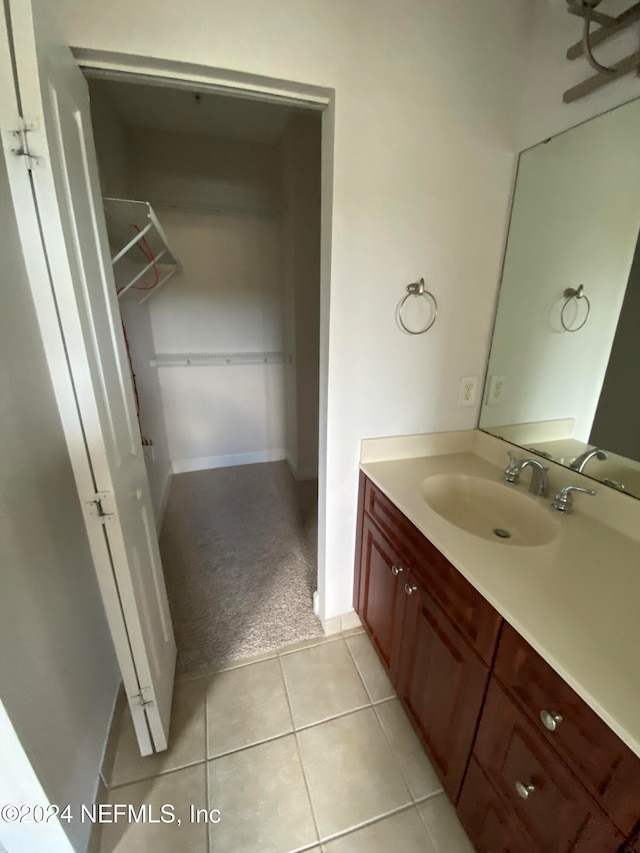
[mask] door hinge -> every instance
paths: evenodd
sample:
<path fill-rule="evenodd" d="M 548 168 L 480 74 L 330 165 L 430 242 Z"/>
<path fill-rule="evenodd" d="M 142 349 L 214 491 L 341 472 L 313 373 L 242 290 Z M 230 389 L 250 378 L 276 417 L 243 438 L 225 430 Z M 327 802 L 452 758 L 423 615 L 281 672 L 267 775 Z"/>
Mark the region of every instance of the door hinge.
<path fill-rule="evenodd" d="M 105 506 L 110 497 L 110 492 L 95 492 L 92 500 L 86 502 L 89 508 L 88 511 L 89 515 L 95 517 L 103 524 L 105 524 L 113 518 L 115 514 L 106 511 Z"/>
<path fill-rule="evenodd" d="M 44 158 L 34 155 L 30 148 L 30 138 L 38 129 L 37 122 L 25 120 L 24 118 L 20 118 L 18 127 L 11 130 L 9 134 L 11 138 L 11 151 L 15 156 L 23 158 L 27 169 L 31 171 L 42 168 L 44 164 Z"/>
<path fill-rule="evenodd" d="M 151 687 L 140 688 L 142 689 L 130 698 L 131 703 L 140 707 L 143 709 L 154 705 L 156 703 L 151 699 L 147 697 L 153 695 Z"/>

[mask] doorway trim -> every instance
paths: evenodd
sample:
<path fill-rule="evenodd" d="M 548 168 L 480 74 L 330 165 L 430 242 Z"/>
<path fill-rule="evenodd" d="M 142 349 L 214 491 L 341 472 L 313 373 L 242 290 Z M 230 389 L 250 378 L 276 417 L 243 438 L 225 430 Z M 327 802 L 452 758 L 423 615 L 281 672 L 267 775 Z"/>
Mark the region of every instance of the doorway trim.
<path fill-rule="evenodd" d="M 331 246 L 334 174 L 333 169 L 335 129 L 335 89 L 179 61 L 78 47 L 70 47 L 78 64 L 87 77 L 129 81 L 138 83 L 213 92 L 217 94 L 322 111 L 321 150 L 320 298 L 319 405 L 318 456 L 318 533 L 317 572 L 318 614 L 324 626 L 326 609 L 326 531 L 327 509 L 327 437 L 330 298 L 331 276 Z"/>

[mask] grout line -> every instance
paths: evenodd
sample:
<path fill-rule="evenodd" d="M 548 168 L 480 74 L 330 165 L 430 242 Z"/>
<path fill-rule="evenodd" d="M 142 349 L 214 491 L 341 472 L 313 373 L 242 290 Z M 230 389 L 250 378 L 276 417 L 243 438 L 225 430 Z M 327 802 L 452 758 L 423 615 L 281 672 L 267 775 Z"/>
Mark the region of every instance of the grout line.
<path fill-rule="evenodd" d="M 408 779 L 399 756 L 394 748 L 390 738 L 376 710 L 376 706 L 374 704 L 373 708 L 375 716 L 384 738 L 395 760 L 406 787 L 408 793 L 411 799 L 413 804 L 415 804 L 415 798 Z"/>
<path fill-rule="evenodd" d="M 306 731 L 317 726 L 345 717 L 372 707 L 371 703 L 367 701 L 367 703 L 333 715 L 307 724 L 301 725 L 296 727 L 294 721 L 294 731 L 299 732 Z"/>
<path fill-rule="evenodd" d="M 356 659 L 356 658 L 351 649 L 349 643 L 345 640 L 345 645 L 346 645 L 352 660 L 363 685 L 366 693 L 369 698 L 371 706 L 375 704 L 370 691 L 369 690 L 364 677 Z M 394 696 L 389 698 L 396 698 L 394 690 Z"/>
<path fill-rule="evenodd" d="M 390 817 L 416 808 L 415 803 L 411 802 L 401 806 L 351 827 L 347 830 L 322 838 L 321 844 L 327 844 L 337 839 L 346 837 L 362 829 L 376 824 Z"/>
<path fill-rule="evenodd" d="M 416 806 L 420 805 L 432 799 L 445 793 L 443 788 L 440 788 L 439 790 L 432 792 L 417 799 L 414 802 Z"/>
<path fill-rule="evenodd" d="M 300 749 L 297 730 L 295 730 L 295 726 L 289 693 L 287 686 L 281 659 L 278 657 L 279 664 L 288 706 L 294 731 L 294 735 L 298 757 L 302 773 L 305 788 L 307 795 L 317 839 L 317 847 L 320 843 L 320 836 L 319 829 L 308 781 Z"/>
<path fill-rule="evenodd" d="M 209 692 L 206 688 L 204 691 L 204 751 L 205 793 L 206 807 L 208 811 L 212 808 L 210 800 L 209 779 L 209 769 L 207 761 L 209 741 L 208 710 L 208 706 L 209 702 L 208 697 Z M 206 846 L 207 853 L 210 853 L 211 847 L 211 833 L 209 824 L 207 821 L 206 830 L 207 839 Z"/>
<path fill-rule="evenodd" d="M 159 772 L 153 773 L 147 776 L 137 777 L 129 781 L 119 783 L 114 785 L 109 789 L 110 791 L 123 788 L 132 785 L 152 780 L 153 779 L 165 776 L 206 763 L 206 759 L 201 759 L 185 764 L 167 769 Z"/>
<path fill-rule="evenodd" d="M 276 653 L 278 657 L 289 655 L 304 651 L 311 648 L 316 648 L 317 646 L 326 644 L 343 638 L 341 631 L 333 634 L 320 636 L 317 638 L 312 638 L 308 641 L 300 641 L 307 645 L 292 644 L 288 646 L 281 647 Z M 293 646 L 299 646 L 296 648 Z"/>
<path fill-rule="evenodd" d="M 447 850 L 442 850 L 431 830 L 427 822 L 419 809 L 417 809 L 419 817 L 420 817 L 429 837 L 430 837 L 433 843 L 435 850 L 439 853 L 447 853 Z"/>

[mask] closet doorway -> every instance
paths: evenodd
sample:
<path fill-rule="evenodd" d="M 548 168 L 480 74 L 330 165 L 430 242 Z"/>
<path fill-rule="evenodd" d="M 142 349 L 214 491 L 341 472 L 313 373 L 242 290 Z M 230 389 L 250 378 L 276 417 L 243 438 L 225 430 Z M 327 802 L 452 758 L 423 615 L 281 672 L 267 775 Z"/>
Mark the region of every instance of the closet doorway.
<path fill-rule="evenodd" d="M 321 111 L 126 76 L 113 79 L 87 71 L 93 128 L 115 277 L 171 613 L 178 650 L 178 672 L 189 672 L 247 657 L 323 633 L 313 607 L 317 576 L 320 319 L 320 225 Z"/>

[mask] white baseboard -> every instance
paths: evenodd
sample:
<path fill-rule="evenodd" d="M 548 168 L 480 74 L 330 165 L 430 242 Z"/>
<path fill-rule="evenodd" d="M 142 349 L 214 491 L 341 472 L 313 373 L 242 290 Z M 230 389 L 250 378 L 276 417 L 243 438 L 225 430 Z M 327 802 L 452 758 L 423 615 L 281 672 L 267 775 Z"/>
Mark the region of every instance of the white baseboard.
<path fill-rule="evenodd" d="M 156 528 L 159 534 L 161 528 L 165 512 L 168 499 L 172 476 L 173 476 L 172 464 L 170 463 L 168 467 L 166 476 L 161 495 L 161 498 L 155 518 Z"/>
<path fill-rule="evenodd" d="M 174 460 L 172 464 L 174 474 L 217 468 L 278 461 L 285 461 L 286 453 L 284 449 L 269 450 L 229 455 L 202 457 L 178 460 Z"/>
<path fill-rule="evenodd" d="M 286 459 L 292 474 L 297 481 L 310 480 L 318 479 L 318 470 L 317 466 L 304 468 L 300 468 L 296 465 L 288 454 L 286 454 Z"/>

